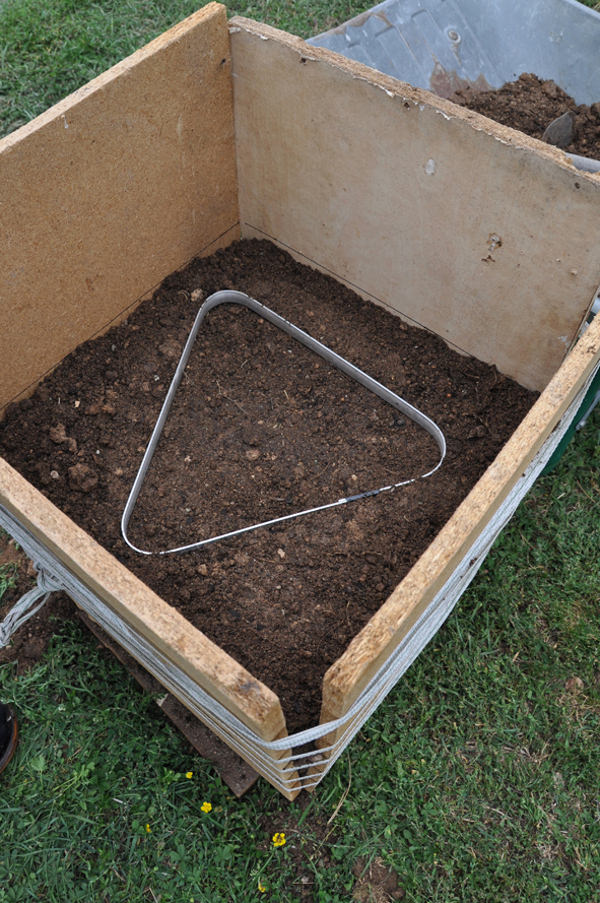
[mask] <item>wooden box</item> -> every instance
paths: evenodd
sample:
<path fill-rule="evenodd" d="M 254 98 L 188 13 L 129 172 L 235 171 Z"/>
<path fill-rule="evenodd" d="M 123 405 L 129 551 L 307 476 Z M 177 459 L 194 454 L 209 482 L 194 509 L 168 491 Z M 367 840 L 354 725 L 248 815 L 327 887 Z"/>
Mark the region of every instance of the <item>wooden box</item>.
<path fill-rule="evenodd" d="M 76 346 L 121 319 L 170 272 L 241 237 L 265 237 L 352 287 L 357 293 L 434 332 L 460 350 L 490 364 L 542 395 L 498 456 L 421 558 L 324 677 L 320 759 L 290 757 L 302 737 L 288 740 L 279 698 L 151 591 L 1 459 L 0 510 L 2 523 L 51 570 L 60 585 L 217 733 L 289 797 L 317 782 L 381 698 L 435 631 L 478 568 L 489 546 L 541 469 L 569 422 L 600 360 L 600 318 L 581 334 L 600 279 L 600 177 L 576 171 L 562 152 L 431 95 L 273 29 L 245 19 L 227 20 L 225 7 L 213 2 L 0 142 L 0 408 L 25 395 Z"/>

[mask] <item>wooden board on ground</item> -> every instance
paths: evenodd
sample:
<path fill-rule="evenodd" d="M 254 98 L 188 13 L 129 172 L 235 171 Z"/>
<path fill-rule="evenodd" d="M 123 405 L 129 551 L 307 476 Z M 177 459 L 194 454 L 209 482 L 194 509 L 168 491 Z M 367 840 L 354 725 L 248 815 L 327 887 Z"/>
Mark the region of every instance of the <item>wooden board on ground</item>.
<path fill-rule="evenodd" d="M 270 238 L 303 260 L 333 274 L 362 295 L 437 333 L 457 348 L 491 364 L 529 388 L 543 390 L 576 337 L 600 281 L 600 177 L 575 171 L 563 152 L 432 95 L 274 29 L 236 17 L 231 20 L 236 135 L 242 235 Z"/>
<path fill-rule="evenodd" d="M 157 705 L 180 731 L 199 754 L 208 760 L 215 766 L 221 777 L 236 797 L 240 798 L 253 786 L 258 778 L 258 774 L 196 718 L 171 694 L 165 692 L 160 683 L 114 641 L 88 616 L 83 612 L 79 612 L 80 618 L 106 648 L 118 659 L 144 690 L 156 698 Z"/>
<path fill-rule="evenodd" d="M 210 252 L 239 236 L 229 43 L 225 7 L 211 3 L 0 142 L 0 287 L 0 360 L 11 364 L 0 368 L 0 409 L 26 391 L 80 343 L 108 327 L 171 272 L 196 255 Z"/>

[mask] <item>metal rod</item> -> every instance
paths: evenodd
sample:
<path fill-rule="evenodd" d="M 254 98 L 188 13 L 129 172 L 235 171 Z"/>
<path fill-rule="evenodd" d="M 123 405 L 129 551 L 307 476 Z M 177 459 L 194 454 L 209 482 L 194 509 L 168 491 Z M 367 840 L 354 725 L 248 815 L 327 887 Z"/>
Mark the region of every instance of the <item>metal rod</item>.
<path fill-rule="evenodd" d="M 246 294 L 236 291 L 224 290 L 212 294 L 201 306 L 195 319 L 167 393 L 130 492 L 121 519 L 121 533 L 126 544 L 137 553 L 145 555 L 162 555 L 179 553 L 201 548 L 213 543 L 258 529 L 343 505 L 405 486 L 430 476 L 440 468 L 446 455 L 446 441 L 443 433 L 436 423 L 412 405 L 329 348 L 281 316 Z M 310 349 L 329 363 L 414 421 L 431 435 L 437 443 L 440 454 L 439 460 L 433 468 L 419 476 L 313 507 L 243 527 L 188 544 L 154 552 L 138 548 L 128 539 L 127 532 L 130 520 L 175 395 L 179 386 L 193 346 L 202 323 L 209 311 L 222 304 L 238 304 L 246 307 Z"/>

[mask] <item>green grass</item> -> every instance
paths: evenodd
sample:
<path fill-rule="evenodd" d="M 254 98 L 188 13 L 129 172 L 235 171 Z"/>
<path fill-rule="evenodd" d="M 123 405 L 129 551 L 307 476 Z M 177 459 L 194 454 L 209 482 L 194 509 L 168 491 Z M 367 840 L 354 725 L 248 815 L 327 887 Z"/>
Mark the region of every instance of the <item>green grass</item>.
<path fill-rule="evenodd" d="M 599 411 L 582 434 L 577 434 L 556 470 L 540 481 L 503 534 L 453 615 L 312 796 L 289 805 L 263 781 L 236 802 L 211 766 L 195 755 L 115 662 L 76 624 L 57 624 L 57 636 L 45 657 L 29 674 L 17 675 L 15 665 L 0 665 L 0 697 L 17 705 L 22 737 L 16 757 L 0 779 L 0 902 L 105 903 L 243 903 L 254 899 L 340 903 L 352 900 L 353 867 L 380 858 L 396 873 L 407 900 L 416 903 L 501 903 L 533 900 L 590 903 L 600 902 L 600 706 L 598 525 L 600 490 Z M 197 4 L 171 0 L 109 2 L 8 0 L 0 7 L 0 113 L 4 132 L 9 131 L 192 11 Z M 299 3 L 262 1 L 228 8 L 302 34 L 314 33 L 371 5 L 367 3 Z M 274 831 L 285 831 L 289 842 L 277 850 L 269 842 Z M 15 572 L 0 568 L 0 596 Z M 326 824 L 346 792 L 345 799 L 331 826 Z"/>

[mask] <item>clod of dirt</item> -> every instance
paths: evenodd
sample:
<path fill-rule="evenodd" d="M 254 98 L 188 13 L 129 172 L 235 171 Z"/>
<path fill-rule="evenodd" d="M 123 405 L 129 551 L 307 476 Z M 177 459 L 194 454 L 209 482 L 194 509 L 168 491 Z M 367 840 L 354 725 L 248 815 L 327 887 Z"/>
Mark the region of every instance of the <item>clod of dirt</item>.
<path fill-rule="evenodd" d="M 87 493 L 93 490 L 98 485 L 98 476 L 95 470 L 86 464 L 78 463 L 68 468 L 69 485 L 72 490 Z"/>
<path fill-rule="evenodd" d="M 49 429 L 49 439 L 56 444 L 61 444 L 66 441 L 67 437 L 65 428 L 65 424 L 60 423 Z"/>
<path fill-rule="evenodd" d="M 365 871 L 365 865 L 362 859 L 357 860 L 352 870 L 354 875 L 358 879 L 353 890 L 352 899 L 361 903 L 390 903 L 404 898 L 405 892 L 403 888 L 399 886 L 397 874 L 385 865 L 381 858 L 376 857 Z"/>
<path fill-rule="evenodd" d="M 65 445 L 70 452 L 75 453 L 77 450 L 77 443 L 75 439 L 67 435 L 65 426 L 63 423 L 59 423 L 50 428 L 48 434 L 50 439 L 54 444 L 61 445 Z"/>
<path fill-rule="evenodd" d="M 166 341 L 161 344 L 158 349 L 161 355 L 164 355 L 166 358 L 171 359 L 178 360 L 182 351 L 182 346 L 173 336 L 169 336 Z"/>
<path fill-rule="evenodd" d="M 102 399 L 102 400 L 94 402 L 87 407 L 85 413 L 89 416 L 97 416 L 101 414 L 106 414 L 112 416 L 116 413 L 116 409 L 114 405 Z"/>

